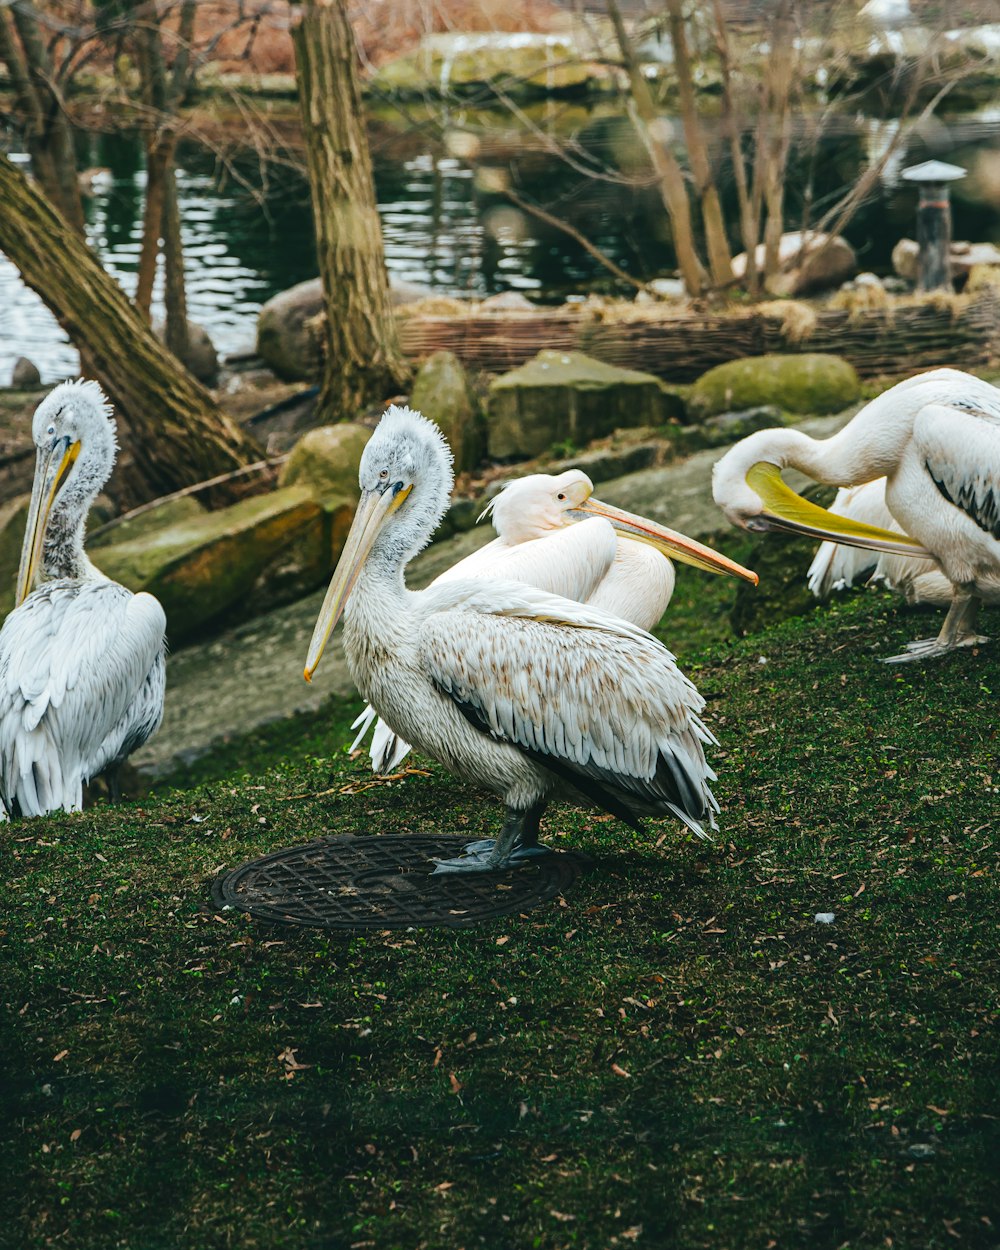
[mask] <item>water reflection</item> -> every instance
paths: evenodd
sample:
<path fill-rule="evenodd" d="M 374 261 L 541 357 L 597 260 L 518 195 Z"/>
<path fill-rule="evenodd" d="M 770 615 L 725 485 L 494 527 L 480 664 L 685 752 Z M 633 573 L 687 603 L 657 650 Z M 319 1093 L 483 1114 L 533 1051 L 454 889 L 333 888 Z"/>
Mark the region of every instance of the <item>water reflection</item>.
<path fill-rule="evenodd" d="M 606 106 L 596 110 L 545 104 L 528 134 L 514 130 L 509 116 L 453 117 L 441 141 L 441 128 L 373 122 L 372 145 L 387 264 L 393 278 L 422 285 L 443 294 L 480 295 L 515 289 L 545 303 L 593 289 L 622 292 L 608 273 L 574 238 L 513 206 L 502 190 L 507 185 L 576 228 L 621 267 L 643 279 L 670 271 L 674 264 L 669 227 L 656 190 L 648 181 L 631 126 Z M 249 157 L 224 178 L 206 150 L 187 145 L 179 151 L 179 182 L 190 317 L 207 328 L 222 355 L 252 348 L 258 307 L 271 295 L 316 274 L 308 190 L 303 177 L 286 168 L 273 172 L 257 193 L 240 183 L 261 187 L 260 175 Z M 969 167 L 970 177 L 952 188 L 956 237 L 1000 242 L 1000 121 L 994 112 L 930 122 L 892 157 L 879 192 L 863 205 L 845 232 L 866 267 L 887 273 L 895 240 L 913 230 L 915 191 L 897 177 L 902 166 L 935 156 Z M 134 288 L 140 249 L 144 175 L 141 144 L 135 135 L 82 136 L 80 164 L 104 168 L 87 203 L 87 237 L 107 268 L 130 294 Z M 893 138 L 890 127 L 865 118 L 835 119 L 817 139 L 815 119 L 801 117 L 790 156 L 786 193 L 788 221 L 795 226 L 807 200 L 815 222 Z M 54 320 L 5 259 L 0 256 L 0 383 L 19 354 L 33 359 L 48 382 L 75 373 L 77 356 Z M 736 221 L 735 192 L 723 142 L 716 140 L 724 211 Z M 546 146 L 554 133 L 573 140 L 572 160 L 560 160 Z M 162 278 L 154 290 L 154 316 L 161 310 Z M 585 175 L 588 168 L 603 174 L 596 180 Z"/>

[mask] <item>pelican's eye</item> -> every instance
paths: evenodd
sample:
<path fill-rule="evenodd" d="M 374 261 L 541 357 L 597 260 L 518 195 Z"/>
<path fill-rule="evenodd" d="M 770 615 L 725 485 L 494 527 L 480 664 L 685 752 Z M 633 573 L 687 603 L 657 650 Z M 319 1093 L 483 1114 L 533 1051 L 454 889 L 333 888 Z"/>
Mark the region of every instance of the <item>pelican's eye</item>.
<path fill-rule="evenodd" d="M 380 471 L 379 476 L 380 480 L 386 480 L 389 475 L 388 469 L 384 469 Z"/>
<path fill-rule="evenodd" d="M 52 436 L 55 434 L 55 425 L 50 424 L 46 430 L 47 435 Z"/>
<path fill-rule="evenodd" d="M 565 501 L 567 496 L 563 493 L 559 493 L 556 498 L 560 501 Z"/>

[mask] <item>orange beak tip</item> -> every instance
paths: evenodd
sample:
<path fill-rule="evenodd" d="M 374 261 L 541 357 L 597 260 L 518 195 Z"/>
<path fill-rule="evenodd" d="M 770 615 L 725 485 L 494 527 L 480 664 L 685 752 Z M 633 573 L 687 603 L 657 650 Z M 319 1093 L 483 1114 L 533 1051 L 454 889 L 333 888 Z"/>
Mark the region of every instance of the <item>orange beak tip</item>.
<path fill-rule="evenodd" d="M 311 683 L 312 677 L 311 671 L 307 668 L 303 670 L 303 675 L 304 679 L 307 683 Z"/>

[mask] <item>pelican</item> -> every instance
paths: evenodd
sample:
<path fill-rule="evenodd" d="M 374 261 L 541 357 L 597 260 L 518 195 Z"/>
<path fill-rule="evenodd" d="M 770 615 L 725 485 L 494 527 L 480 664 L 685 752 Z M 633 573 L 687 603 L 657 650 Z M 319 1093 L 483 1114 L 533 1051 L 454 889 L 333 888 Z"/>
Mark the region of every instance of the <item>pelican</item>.
<path fill-rule="evenodd" d="M 117 797 L 117 771 L 126 758 L 153 734 L 161 720 L 165 682 L 165 615 L 159 602 L 147 593 L 134 594 L 102 575 L 84 552 L 85 523 L 90 506 L 111 473 L 116 455 L 116 432 L 109 405 L 97 382 L 79 381 L 60 384 L 38 405 L 31 428 L 37 451 L 36 468 L 17 583 L 16 606 L 0 628 L 0 795 L 4 816 L 81 810 L 83 783 L 108 771 L 113 797 Z M 31 592 L 39 567 L 47 580 Z"/>
<path fill-rule="evenodd" d="M 671 599 L 675 581 L 674 568 L 666 553 L 706 571 L 731 573 L 757 584 L 756 575 L 685 536 L 593 498 L 593 482 L 581 470 L 570 470 L 559 475 L 533 474 L 507 483 L 480 516 L 491 515 L 497 538 L 440 574 L 431 585 L 466 579 L 503 579 L 520 582 L 599 608 L 649 631 L 659 621 Z M 359 730 L 350 750 L 357 749 L 376 720 L 370 751 L 373 770 L 379 774 L 394 771 L 411 749 L 367 706 L 351 727 Z M 575 524 L 596 515 L 608 519 L 616 534 L 611 542 L 607 526 L 592 527 Z"/>
<path fill-rule="evenodd" d="M 807 573 L 807 584 L 814 597 L 824 600 L 833 592 L 850 587 L 863 576 L 869 575 L 869 583 L 881 583 L 887 588 L 901 593 L 909 604 L 949 605 L 952 597 L 951 582 L 925 558 L 886 553 L 878 554 L 862 548 L 845 546 L 832 542 L 825 542 L 820 545 Z M 885 528 L 901 535 L 903 531 L 889 510 L 885 500 L 886 478 L 880 478 L 863 485 L 840 489 L 830 511 L 835 515 Z"/>
<path fill-rule="evenodd" d="M 451 453 L 437 426 L 414 411 L 390 406 L 365 449 L 360 465 L 361 500 L 318 618 L 307 654 L 304 676 L 311 681 L 335 624 L 345 614 L 344 643 L 350 670 L 361 693 L 393 731 L 467 781 L 498 793 L 507 812 L 499 839 L 467 846 L 467 856 L 438 864 L 441 871 L 490 871 L 544 851 L 537 844 L 540 818 L 550 799 L 587 799 L 638 828 L 640 814 L 673 814 L 700 836 L 719 808 L 708 786 L 715 775 L 705 761 L 704 745 L 716 741 L 699 717 L 705 703 L 666 649 L 643 630 L 602 610 L 516 582 L 457 579 L 415 593 L 405 588 L 404 566 L 426 544 L 446 509 L 452 484 Z M 578 526 L 603 527 L 609 546 L 615 541 L 609 521 L 596 515 Z"/>
<path fill-rule="evenodd" d="M 905 557 L 927 559 L 929 572 L 937 566 L 951 584 L 950 608 L 937 638 L 910 643 L 904 655 L 889 657 L 892 662 L 932 657 L 985 641 L 974 629 L 980 600 L 1000 601 L 1000 390 L 962 371 L 944 368 L 917 375 L 894 386 L 867 405 L 839 432 L 827 440 L 815 440 L 796 430 L 784 428 L 757 432 L 736 445 L 714 467 L 714 497 L 731 521 L 751 530 L 782 529 Z M 819 482 L 843 487 L 886 477 L 885 501 L 903 534 L 836 515 L 805 501 L 781 481 L 781 469 L 794 467 Z"/>

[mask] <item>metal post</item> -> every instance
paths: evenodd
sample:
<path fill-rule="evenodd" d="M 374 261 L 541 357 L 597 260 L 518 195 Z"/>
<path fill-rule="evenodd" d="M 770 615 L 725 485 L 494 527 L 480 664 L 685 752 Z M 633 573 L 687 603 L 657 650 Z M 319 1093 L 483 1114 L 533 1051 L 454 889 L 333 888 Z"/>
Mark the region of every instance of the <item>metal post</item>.
<path fill-rule="evenodd" d="M 928 161 L 901 171 L 902 178 L 918 184 L 920 193 L 917 214 L 917 240 L 919 248 L 918 289 L 926 291 L 951 287 L 950 247 L 951 243 L 951 218 L 948 182 L 965 176 L 966 171 L 960 167 L 937 161 Z"/>

